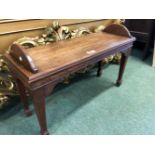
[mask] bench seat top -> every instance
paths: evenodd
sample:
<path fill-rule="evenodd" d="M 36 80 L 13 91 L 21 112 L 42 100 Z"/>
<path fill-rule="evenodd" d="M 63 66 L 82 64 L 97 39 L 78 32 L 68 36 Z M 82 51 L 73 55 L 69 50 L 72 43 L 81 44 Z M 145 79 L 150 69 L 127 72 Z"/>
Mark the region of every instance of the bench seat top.
<path fill-rule="evenodd" d="M 99 54 L 108 52 L 108 51 L 122 46 L 133 42 L 134 41 L 134 37 L 128 38 L 130 37 L 126 37 L 119 35 L 112 34 L 104 32 L 99 32 L 95 33 L 92 33 L 88 35 L 82 37 L 71 39 L 61 41 L 41 46 L 28 49 L 26 49 L 26 54 L 31 57 L 33 62 L 38 69 L 38 73 L 33 73 L 27 70 L 22 66 L 18 64 L 18 66 L 15 61 L 13 62 L 17 67 L 19 71 L 23 73 L 23 74 L 26 78 L 31 79 L 35 78 L 38 76 L 45 74 L 45 75 L 55 73 L 69 66 L 79 63 L 88 59 L 96 56 Z"/>

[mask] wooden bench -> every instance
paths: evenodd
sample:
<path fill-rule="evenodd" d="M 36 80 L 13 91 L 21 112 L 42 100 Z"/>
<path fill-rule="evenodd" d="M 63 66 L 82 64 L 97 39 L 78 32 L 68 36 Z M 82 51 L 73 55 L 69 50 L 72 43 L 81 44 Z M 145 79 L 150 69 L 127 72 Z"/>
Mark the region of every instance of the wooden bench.
<path fill-rule="evenodd" d="M 129 32 L 125 26 L 119 25 L 114 24 L 107 27 L 103 32 L 93 33 L 83 37 L 61 41 L 47 45 L 37 47 L 28 49 L 25 49 L 19 45 L 13 43 L 9 54 L 5 54 L 5 58 L 7 61 L 11 72 L 14 78 L 16 79 L 24 109 L 27 116 L 31 116 L 31 112 L 29 109 L 27 100 L 26 91 L 32 96 L 35 109 L 40 126 L 41 134 L 48 134 L 46 119 L 45 104 L 45 97 L 50 94 L 56 85 L 63 80 L 72 73 L 76 72 L 90 65 L 98 62 L 97 76 L 101 76 L 102 60 L 105 58 L 119 51 L 122 53 L 122 56 L 118 78 L 116 83 L 118 87 L 122 82 L 122 78 L 126 63 L 135 39 Z"/>

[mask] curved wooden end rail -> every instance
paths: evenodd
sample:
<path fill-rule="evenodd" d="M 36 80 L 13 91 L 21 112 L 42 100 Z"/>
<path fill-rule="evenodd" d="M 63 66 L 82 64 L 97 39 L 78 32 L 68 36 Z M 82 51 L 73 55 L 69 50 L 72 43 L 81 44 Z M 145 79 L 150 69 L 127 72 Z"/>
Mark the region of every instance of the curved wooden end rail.
<path fill-rule="evenodd" d="M 114 34 L 124 36 L 131 38 L 132 36 L 128 29 L 123 25 L 115 24 L 114 24 L 107 26 L 103 31 L 105 32 Z"/>
<path fill-rule="evenodd" d="M 26 52 L 24 48 L 25 47 L 20 46 L 22 45 L 17 44 L 13 44 L 11 47 L 10 54 L 13 58 L 13 59 L 23 66 L 25 67 L 23 68 L 25 68 L 33 73 L 37 73 L 38 71 L 37 67 L 35 66 L 30 56 L 26 54 Z"/>

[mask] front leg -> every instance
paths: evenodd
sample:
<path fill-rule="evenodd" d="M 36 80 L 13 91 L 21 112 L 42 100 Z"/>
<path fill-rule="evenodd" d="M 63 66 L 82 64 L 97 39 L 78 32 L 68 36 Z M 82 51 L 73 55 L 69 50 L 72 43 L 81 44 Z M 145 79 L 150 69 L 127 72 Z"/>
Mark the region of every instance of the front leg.
<path fill-rule="evenodd" d="M 26 93 L 26 91 L 25 87 L 22 82 L 18 79 L 16 79 L 17 84 L 21 99 L 24 109 L 24 112 L 27 117 L 32 115 L 32 113 L 29 108 L 28 101 Z"/>
<path fill-rule="evenodd" d="M 31 92 L 32 94 L 32 96 L 34 104 L 35 109 L 39 123 L 40 127 L 40 130 L 41 128 L 40 133 L 43 135 L 48 135 L 49 133 L 47 129 L 46 115 L 45 104 L 45 97 L 46 99 L 44 88 L 40 88 Z"/>
<path fill-rule="evenodd" d="M 97 72 L 97 77 L 100 77 L 102 74 L 102 65 L 103 65 L 102 61 L 103 60 L 99 61 L 97 65 L 98 65 Z"/>
<path fill-rule="evenodd" d="M 130 54 L 131 49 L 128 49 L 130 50 L 126 50 L 128 51 L 124 53 L 123 51 L 120 63 L 120 67 L 118 77 L 116 84 L 118 86 L 120 86 L 122 84 L 122 80 L 125 69 L 129 54 Z"/>

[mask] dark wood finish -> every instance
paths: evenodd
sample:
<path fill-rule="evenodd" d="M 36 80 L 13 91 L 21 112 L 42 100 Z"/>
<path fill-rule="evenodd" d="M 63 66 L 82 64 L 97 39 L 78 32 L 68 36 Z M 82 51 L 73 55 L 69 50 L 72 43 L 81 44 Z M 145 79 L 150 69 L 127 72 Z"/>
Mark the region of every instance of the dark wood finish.
<path fill-rule="evenodd" d="M 131 49 L 127 49 L 129 50 L 125 53 L 122 53 L 122 55 L 120 65 L 119 73 L 118 78 L 116 84 L 118 86 L 120 86 L 122 83 L 122 79 L 125 69 L 125 68 L 127 61 L 129 55 L 131 51 Z"/>
<path fill-rule="evenodd" d="M 25 87 L 22 82 L 18 79 L 16 79 L 17 84 L 19 91 L 20 95 L 24 110 L 25 115 L 28 117 L 32 115 L 32 112 L 29 108 L 29 106 L 27 96 Z"/>
<path fill-rule="evenodd" d="M 130 37 L 128 38 L 132 37 L 130 33 L 126 27 L 122 25 L 114 24 L 113 24 L 109 26 L 104 29 L 104 32 L 113 33 L 111 34 L 119 35 L 127 37 Z"/>
<path fill-rule="evenodd" d="M 143 52 L 143 60 L 145 60 L 149 54 L 149 49 L 150 51 L 151 44 L 153 44 L 153 39 L 155 32 L 155 20 L 153 19 L 127 19 L 125 22 L 125 24 L 130 31 L 132 35 L 136 37 L 136 40 L 145 44 L 145 46 Z"/>
<path fill-rule="evenodd" d="M 98 64 L 97 77 L 100 77 L 102 74 L 102 64 L 103 66 L 102 61 L 99 61 Z"/>
<path fill-rule="evenodd" d="M 40 126 L 41 134 L 48 134 L 47 126 L 46 122 L 45 101 L 45 97 L 51 93 L 51 92 L 58 83 L 64 80 L 67 76 L 80 70 L 94 63 L 99 62 L 98 71 L 97 75 L 101 75 L 101 61 L 108 56 L 114 54 L 119 51 L 122 52 L 125 57 L 123 56 L 122 60 L 121 67 L 117 83 L 122 80 L 123 72 L 125 68 L 125 63 L 129 54 L 128 50 L 133 46 L 133 42 L 135 38 L 131 36 L 127 29 L 123 26 L 117 26 L 116 25 L 104 30 L 108 32 L 93 33 L 83 37 L 62 41 L 48 45 L 44 46 L 37 47 L 25 50 L 26 54 L 30 56 L 38 70 L 37 74 L 33 72 L 32 69 L 24 67 L 17 61 L 9 54 L 5 54 L 5 58 L 9 65 L 10 69 L 14 74 L 15 78 L 19 80 L 19 86 L 22 83 L 29 92 L 33 99 L 35 108 Z M 114 34 L 111 34 L 115 28 L 116 27 L 118 28 L 116 30 L 118 35 Z M 19 51 L 22 49 L 17 47 L 20 46 L 16 46 Z M 122 36 L 118 34 L 125 34 Z M 24 91 L 20 94 L 23 95 Z M 125 29 L 126 33 L 123 33 Z"/>
<path fill-rule="evenodd" d="M 16 61 L 27 69 L 33 72 L 34 73 L 36 73 L 38 70 L 32 61 L 31 57 L 28 55 L 26 53 L 25 49 L 21 46 L 17 44 L 13 44 L 11 47 L 10 54 Z"/>
<path fill-rule="evenodd" d="M 44 89 L 41 89 L 40 87 L 40 89 L 33 91 L 32 94 L 34 105 L 37 116 L 40 126 L 41 129 L 40 132 L 42 135 L 46 135 L 49 134 L 47 128 L 46 118 L 45 107 L 45 93 Z"/>

